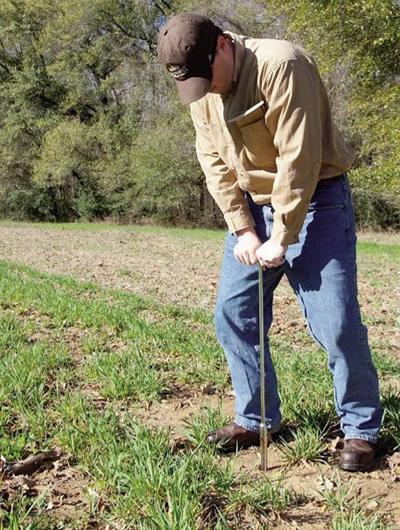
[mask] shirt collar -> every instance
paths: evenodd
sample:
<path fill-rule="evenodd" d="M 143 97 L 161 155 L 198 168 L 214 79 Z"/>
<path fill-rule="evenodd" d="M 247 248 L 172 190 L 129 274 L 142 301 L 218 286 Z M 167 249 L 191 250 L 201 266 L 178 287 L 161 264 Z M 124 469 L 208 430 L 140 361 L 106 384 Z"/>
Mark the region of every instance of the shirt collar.
<path fill-rule="evenodd" d="M 235 87 L 238 81 L 241 70 L 245 59 L 246 51 L 244 41 L 245 37 L 236 34 L 232 32 L 227 31 L 222 34 L 230 39 L 234 44 L 234 49 L 235 59 L 234 70 L 231 89 Z"/>

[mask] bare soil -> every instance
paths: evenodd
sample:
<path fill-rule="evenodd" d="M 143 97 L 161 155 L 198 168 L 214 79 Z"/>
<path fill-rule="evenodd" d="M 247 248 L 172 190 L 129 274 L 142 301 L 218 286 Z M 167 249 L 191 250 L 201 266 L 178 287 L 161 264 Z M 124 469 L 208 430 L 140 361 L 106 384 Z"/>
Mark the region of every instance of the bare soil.
<path fill-rule="evenodd" d="M 29 266 L 40 271 L 70 276 L 82 280 L 93 281 L 103 286 L 133 292 L 146 298 L 183 307 L 193 307 L 212 311 L 217 293 L 219 272 L 222 259 L 224 237 L 210 239 L 192 239 L 189 234 L 185 236 L 128 229 L 106 229 L 99 231 L 59 229 L 0 224 L 0 259 Z M 368 325 L 372 346 L 394 355 L 400 355 L 400 328 L 396 323 L 399 299 L 397 295 L 400 279 L 399 264 L 372 254 L 363 254 L 358 259 L 360 304 Z M 288 282 L 283 278 L 274 296 L 274 323 L 270 333 L 291 333 L 307 327 Z M 359 241 L 400 244 L 400 234 L 366 232 L 359 234 Z"/>
<path fill-rule="evenodd" d="M 368 512 L 379 511 L 387 516 L 388 528 L 400 529 L 400 452 L 389 455 L 380 455 L 377 465 L 371 472 L 360 474 L 351 474 L 340 470 L 335 464 L 303 462 L 299 464 L 288 466 L 285 461 L 278 442 L 270 445 L 268 449 L 268 473 L 271 478 L 279 479 L 280 476 L 284 476 L 283 486 L 306 496 L 306 503 L 289 510 L 287 514 L 282 514 L 281 520 L 276 520 L 273 527 L 282 530 L 289 528 L 307 530 L 326 530 L 329 526 L 330 515 L 323 500 L 322 493 L 326 487 L 347 486 L 351 484 L 352 500 L 356 500 L 368 508 Z M 200 392 L 192 392 L 191 395 L 183 395 L 180 399 L 166 400 L 153 405 L 146 410 L 137 406 L 133 407 L 135 416 L 143 422 L 150 426 L 172 428 L 172 435 L 177 443 L 181 442 L 185 433 L 185 422 L 190 420 L 193 415 L 200 413 L 204 407 L 216 407 L 221 404 L 223 412 L 233 417 L 234 407 L 234 396 L 231 394 L 206 396 Z M 247 474 L 256 482 L 265 473 L 259 470 L 260 456 L 258 447 L 253 447 L 239 453 L 236 457 L 235 468 Z M 341 442 L 336 439 L 331 442 L 340 450 Z M 338 462 L 340 451 L 332 450 Z M 234 458 L 230 455 L 222 455 L 220 460 Z"/>
<path fill-rule="evenodd" d="M 87 517 L 90 511 L 90 502 L 97 502 L 101 506 L 101 499 L 91 487 L 91 480 L 63 455 L 59 453 L 55 461 L 44 464 L 33 473 L 27 473 L 15 476 L 3 476 L 0 482 L 0 500 L 16 501 L 26 497 L 39 497 L 44 494 L 47 502 L 43 508 L 43 517 L 47 516 L 68 522 Z"/>
<path fill-rule="evenodd" d="M 142 296 L 183 307 L 194 307 L 212 311 L 215 301 L 219 271 L 223 250 L 223 236 L 210 240 L 130 229 L 106 229 L 99 231 L 50 229 L 34 226 L 0 225 L 0 259 L 29 266 L 44 272 L 72 276 L 80 280 L 90 280 L 107 287 L 134 292 Z M 371 511 L 378 510 L 386 515 L 395 528 L 400 528 L 400 462 L 399 453 L 389 456 L 383 454 L 375 469 L 369 473 L 353 475 L 339 471 L 337 467 L 324 464 L 302 464 L 287 468 L 277 445 L 271 445 L 269 452 L 269 467 L 272 474 L 285 472 L 285 485 L 307 495 L 308 503 L 291 511 L 289 519 L 276 521 L 276 528 L 326 529 L 328 516 L 321 501 L 322 477 L 345 484 L 352 480 L 356 498 L 370 502 Z M 393 355 L 399 355 L 400 333 L 396 320 L 399 300 L 396 295 L 400 279 L 398 272 L 399 264 L 372 254 L 362 254 L 359 259 L 359 295 L 363 314 L 367 317 L 372 348 Z M 147 410 L 134 405 L 134 414 L 149 425 L 173 427 L 172 434 L 178 439 L 184 434 L 185 422 L 205 405 L 216 404 L 221 398 L 225 412 L 233 415 L 234 395 L 206 395 L 200 391 L 182 389 L 181 397 L 152 404 Z M 272 333 L 293 336 L 293 331 L 305 329 L 306 325 L 288 284 L 284 279 L 275 294 L 275 318 Z M 250 449 L 239 454 L 235 465 L 257 479 L 258 475 L 258 449 Z M 359 234 L 359 240 L 395 244 L 400 244 L 399 234 Z M 72 489 L 70 493 L 60 494 L 60 498 L 72 496 L 72 503 L 87 507 L 87 501 Z M 68 475 L 63 469 L 62 480 Z"/>

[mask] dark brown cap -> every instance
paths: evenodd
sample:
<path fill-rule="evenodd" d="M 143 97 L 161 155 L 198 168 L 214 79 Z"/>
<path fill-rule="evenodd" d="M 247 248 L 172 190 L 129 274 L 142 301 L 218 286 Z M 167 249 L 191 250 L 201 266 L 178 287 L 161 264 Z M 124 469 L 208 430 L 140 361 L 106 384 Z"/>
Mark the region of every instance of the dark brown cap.
<path fill-rule="evenodd" d="M 204 16 L 193 13 L 174 15 L 160 31 L 158 43 L 158 55 L 160 60 L 166 67 L 169 73 L 174 77 L 182 104 L 188 104 L 194 102 L 206 95 L 211 86 L 212 75 L 212 63 L 217 42 L 217 38 L 221 31 L 211 20 Z"/>

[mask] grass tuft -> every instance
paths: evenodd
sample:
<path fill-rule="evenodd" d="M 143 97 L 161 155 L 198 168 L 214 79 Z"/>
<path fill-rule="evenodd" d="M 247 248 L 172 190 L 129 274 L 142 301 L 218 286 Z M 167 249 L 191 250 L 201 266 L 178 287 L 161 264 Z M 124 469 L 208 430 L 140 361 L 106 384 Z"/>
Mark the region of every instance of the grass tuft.
<path fill-rule="evenodd" d="M 222 426 L 227 425 L 230 421 L 228 417 L 223 413 L 222 404 L 222 400 L 217 407 L 210 407 L 206 406 L 198 413 L 192 415 L 190 419 L 184 421 L 185 427 L 184 433 L 187 439 L 196 445 L 203 443 L 207 433 Z"/>
<path fill-rule="evenodd" d="M 388 525 L 386 520 L 381 514 L 375 513 L 357 499 L 356 484 L 352 481 L 347 484 L 342 484 L 338 478 L 331 488 L 326 488 L 321 494 L 332 513 L 332 519 L 331 526 L 332 530 L 386 530 L 395 529 L 390 525 Z"/>
<path fill-rule="evenodd" d="M 310 461 L 319 462 L 326 461 L 328 457 L 327 450 L 328 444 L 323 440 L 325 431 L 308 425 L 291 431 L 293 437 L 293 441 L 289 442 L 281 438 L 282 444 L 280 448 L 286 462 L 291 465 L 304 461 Z"/>

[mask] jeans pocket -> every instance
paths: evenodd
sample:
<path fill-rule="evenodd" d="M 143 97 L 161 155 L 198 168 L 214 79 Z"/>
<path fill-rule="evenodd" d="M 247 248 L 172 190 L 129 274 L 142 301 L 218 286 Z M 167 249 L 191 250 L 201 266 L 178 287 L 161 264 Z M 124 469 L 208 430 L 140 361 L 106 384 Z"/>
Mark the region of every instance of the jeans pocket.
<path fill-rule="evenodd" d="M 318 211 L 322 211 L 338 209 L 342 209 L 346 208 L 344 203 L 334 204 L 326 204 L 310 203 L 308 210 L 309 212 Z"/>

